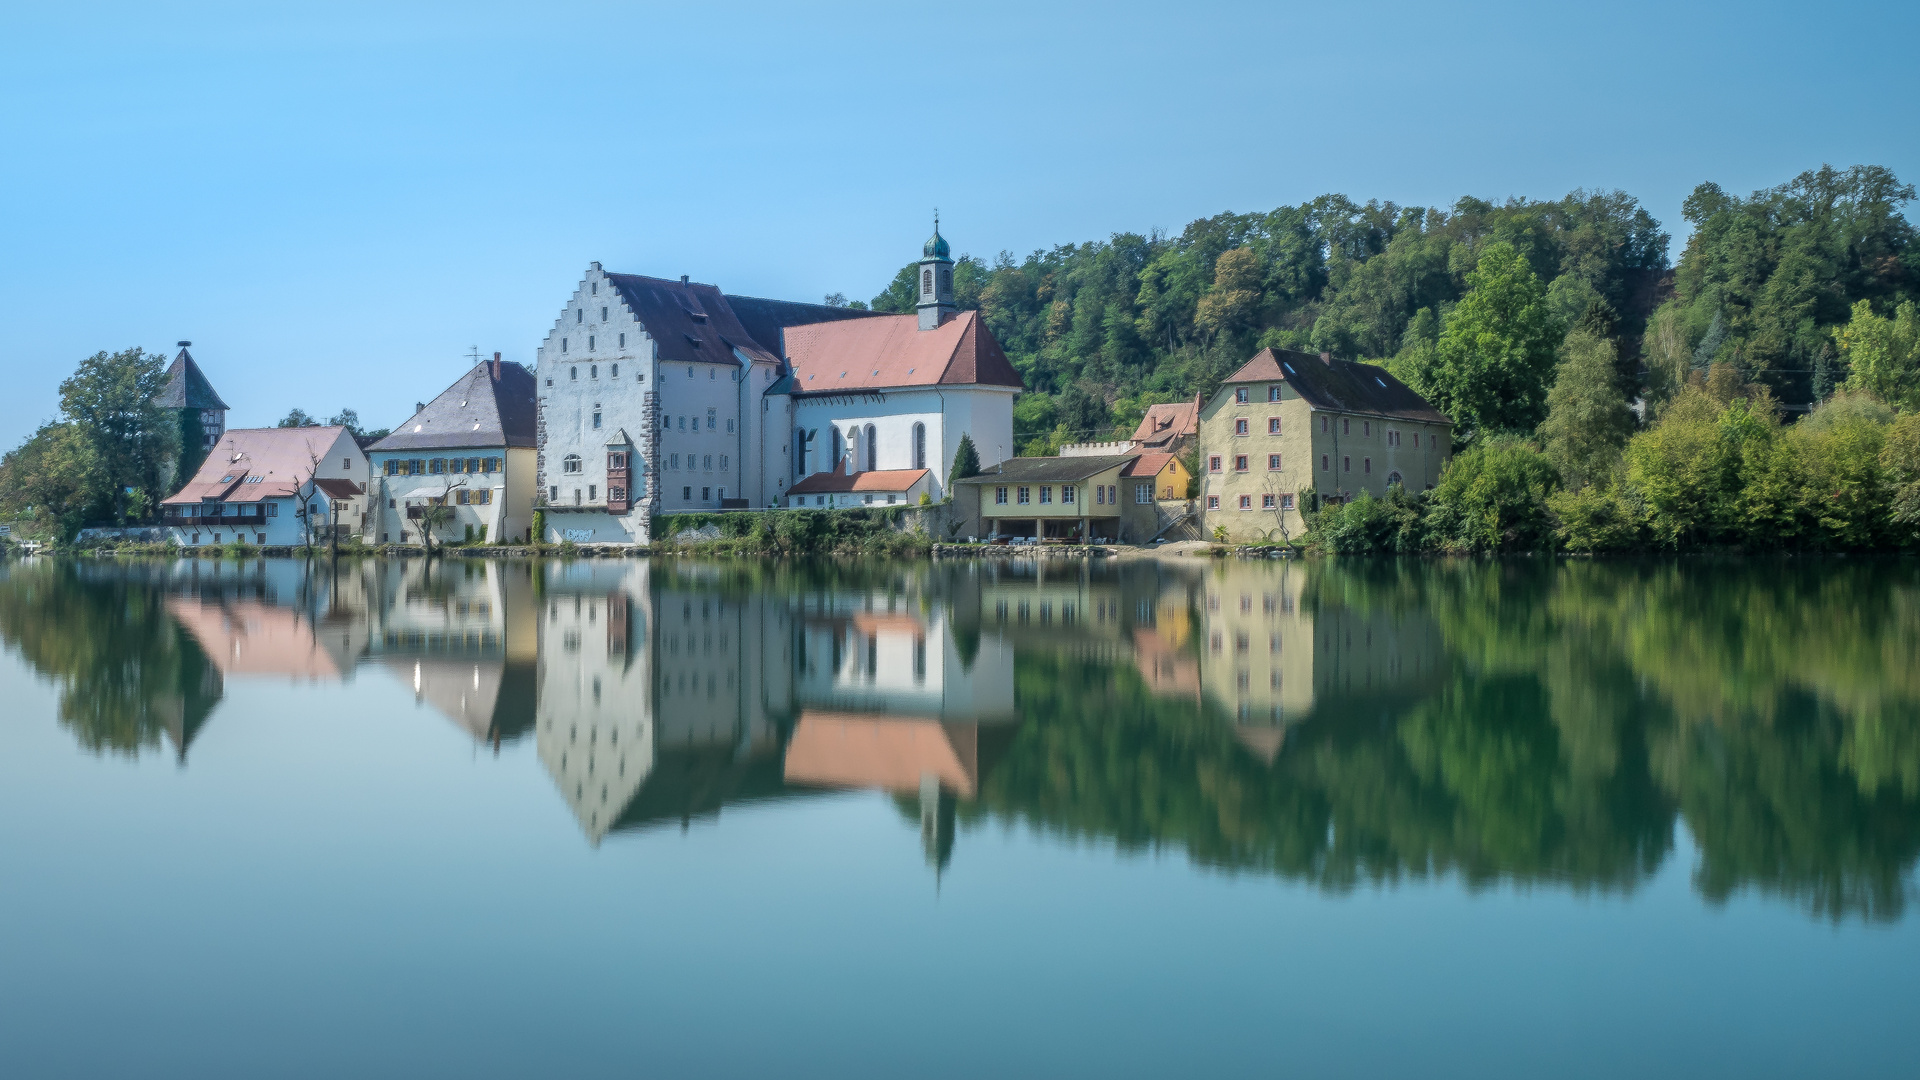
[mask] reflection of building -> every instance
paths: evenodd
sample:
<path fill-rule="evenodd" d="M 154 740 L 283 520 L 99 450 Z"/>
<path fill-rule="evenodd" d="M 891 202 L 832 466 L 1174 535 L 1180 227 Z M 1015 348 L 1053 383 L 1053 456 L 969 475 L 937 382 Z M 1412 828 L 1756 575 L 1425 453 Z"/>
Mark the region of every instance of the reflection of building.
<path fill-rule="evenodd" d="M 190 597 L 172 597 L 166 602 L 169 613 L 197 640 L 209 659 L 226 676 L 277 676 L 299 681 L 342 681 L 349 676 L 358 650 L 355 635 L 316 634 L 314 623 L 298 611 L 253 600 L 207 601 Z"/>
<path fill-rule="evenodd" d="M 555 568 L 547 575 L 537 610 L 539 642 L 536 739 L 540 757 L 592 843 L 597 844 L 648 778 L 655 761 L 657 740 L 648 649 L 651 618 L 648 610 L 647 563 L 573 565 Z"/>
<path fill-rule="evenodd" d="M 373 659 L 414 691 L 416 699 L 448 717 L 477 740 L 498 743 L 517 737 L 532 726 L 535 712 L 537 639 L 531 565 L 496 561 L 447 563 L 410 561 L 379 563 L 370 570 L 375 625 L 366 650 Z"/>
<path fill-rule="evenodd" d="M 1279 753 L 1287 727 L 1345 700 L 1412 689 L 1438 672 L 1443 648 L 1437 629 L 1430 621 L 1385 608 L 1365 612 L 1334 603 L 1307 604 L 1310 568 L 1299 564 L 1234 561 L 1218 567 L 1205 582 L 1201 671 L 1205 695 L 1235 718 L 1236 734 L 1252 751 L 1270 760 Z"/>

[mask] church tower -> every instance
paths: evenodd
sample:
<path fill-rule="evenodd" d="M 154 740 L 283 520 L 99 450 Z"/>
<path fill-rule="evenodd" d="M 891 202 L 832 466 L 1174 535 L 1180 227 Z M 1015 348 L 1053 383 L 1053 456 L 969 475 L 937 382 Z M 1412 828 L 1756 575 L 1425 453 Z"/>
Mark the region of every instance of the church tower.
<path fill-rule="evenodd" d="M 933 236 L 923 244 L 923 257 L 919 264 L 918 328 L 922 331 L 934 329 L 953 317 L 957 309 L 954 299 L 953 282 L 953 264 L 948 243 L 939 233 L 936 211 Z"/>

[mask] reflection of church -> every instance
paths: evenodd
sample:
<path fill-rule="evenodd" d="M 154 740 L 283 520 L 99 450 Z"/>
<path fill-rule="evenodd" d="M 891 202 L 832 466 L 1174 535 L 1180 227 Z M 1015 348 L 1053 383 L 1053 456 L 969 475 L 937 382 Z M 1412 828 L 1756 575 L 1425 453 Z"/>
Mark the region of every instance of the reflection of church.
<path fill-rule="evenodd" d="M 942 863 L 951 846 L 953 799 L 975 797 L 980 779 L 1013 728 L 1012 652 L 998 639 L 962 641 L 953 633 L 944 607 L 904 595 L 832 593 L 795 597 L 729 588 L 702 568 L 650 568 L 649 562 L 581 563 L 548 570 L 538 602 L 540 646 L 537 739 L 540 756 L 593 844 L 613 832 L 717 814 L 724 805 L 861 788 L 919 796 L 929 805 L 929 856 Z"/>

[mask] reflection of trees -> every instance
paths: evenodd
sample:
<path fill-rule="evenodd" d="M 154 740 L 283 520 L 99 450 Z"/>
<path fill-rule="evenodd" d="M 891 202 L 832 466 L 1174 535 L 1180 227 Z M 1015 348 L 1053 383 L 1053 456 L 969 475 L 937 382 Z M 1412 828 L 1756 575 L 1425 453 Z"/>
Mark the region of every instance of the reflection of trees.
<path fill-rule="evenodd" d="M 1824 916 L 1899 917 L 1920 843 L 1920 573 L 1897 564 L 1822 566 L 1345 562 L 1315 565 L 1303 601 L 1324 617 L 1338 609 L 1414 613 L 1439 623 L 1451 665 L 1442 689 L 1409 705 L 1323 699 L 1270 768 L 1232 739 L 1232 720 L 1193 703 L 1154 699 L 1135 672 L 1122 665 L 1025 653 L 1016 669 L 1023 723 L 1003 763 L 984 787 L 979 807 L 1067 835 L 1108 838 L 1131 850 L 1173 844 L 1204 865 L 1273 872 L 1333 887 L 1450 872 L 1470 882 L 1555 880 L 1579 888 L 1632 889 L 1665 859 L 1677 818 L 1702 847 L 1697 887 L 1716 902 L 1746 888 L 1791 897 Z"/>
<path fill-rule="evenodd" d="M 0 636 L 40 674 L 60 685 L 59 717 L 88 751 L 133 753 L 158 744 L 163 733 L 169 734 L 181 752 L 221 697 L 221 677 L 197 644 L 166 611 L 164 591 L 128 576 L 83 574 L 70 563 L 51 563 L 15 571 L 0 589 Z"/>

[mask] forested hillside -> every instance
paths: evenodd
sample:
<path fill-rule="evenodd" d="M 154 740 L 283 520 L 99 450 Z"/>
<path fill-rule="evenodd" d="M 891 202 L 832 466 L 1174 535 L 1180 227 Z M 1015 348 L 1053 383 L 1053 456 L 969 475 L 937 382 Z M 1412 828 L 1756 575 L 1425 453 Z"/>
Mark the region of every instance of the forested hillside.
<path fill-rule="evenodd" d="M 1031 453 L 1069 439 L 1129 430 L 1148 404 L 1207 393 L 1258 348 L 1273 345 L 1386 363 L 1411 384 L 1445 398 L 1448 325 L 1489 249 L 1502 255 L 1488 287 L 1544 299 L 1530 311 L 1533 337 L 1559 339 L 1575 328 L 1610 340 L 1621 389 L 1628 398 L 1666 399 L 1716 360 L 1788 405 L 1829 393 L 1847 375 L 1832 332 L 1862 299 L 1881 317 L 1917 294 L 1920 255 L 1901 207 L 1914 193 L 1884 168 L 1861 166 L 1841 171 L 1825 167 L 1743 199 L 1704 182 L 1684 204 L 1693 232 L 1674 266 L 1667 230 L 1627 193 L 1576 191 L 1556 201 L 1459 199 L 1449 208 L 1410 207 L 1333 195 L 1263 213 L 1225 214 L 1192 222 L 1177 236 L 1132 233 L 1015 256 L 960 257 L 955 286 L 961 306 L 980 309 L 1033 390 L 1019 405 L 1014 426 Z M 912 265 L 872 302 L 879 310 L 910 311 L 915 298 Z M 1487 429 L 1531 430 L 1542 403 L 1509 416 L 1480 418 Z"/>

